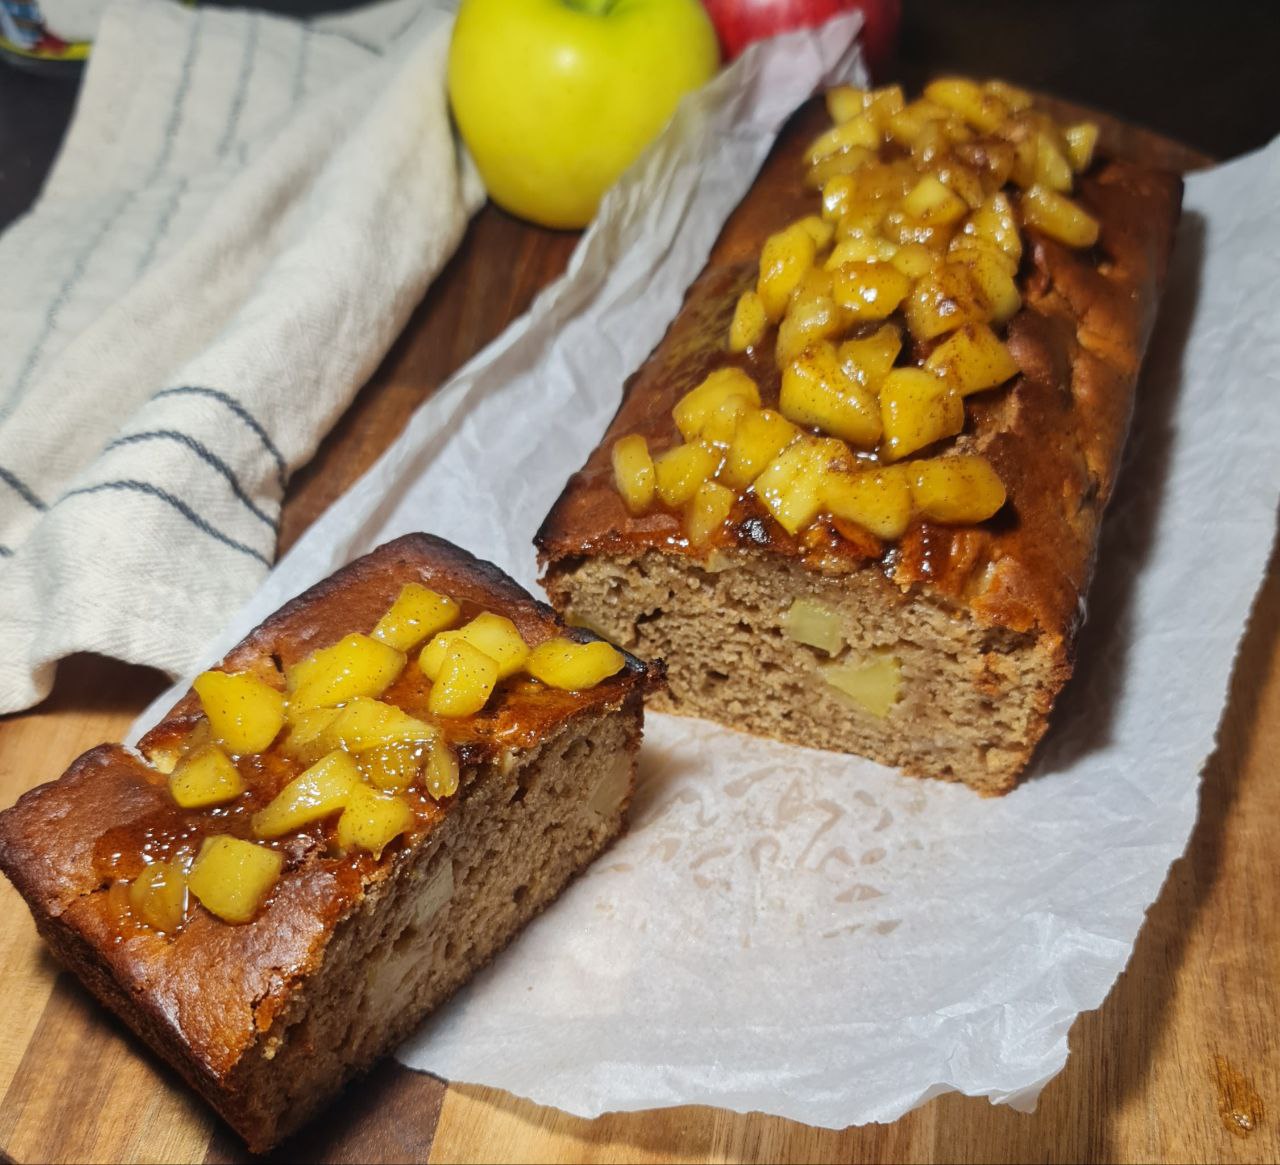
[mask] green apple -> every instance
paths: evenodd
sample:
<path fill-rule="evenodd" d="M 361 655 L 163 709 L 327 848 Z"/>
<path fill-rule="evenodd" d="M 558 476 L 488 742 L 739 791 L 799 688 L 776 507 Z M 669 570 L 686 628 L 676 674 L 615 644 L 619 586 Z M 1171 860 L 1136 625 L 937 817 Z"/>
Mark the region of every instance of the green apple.
<path fill-rule="evenodd" d="M 456 21 L 449 57 L 449 92 L 457 124 L 494 201 L 513 213 L 549 227 L 576 228 L 589 222 L 604 192 L 666 124 L 682 95 L 713 76 L 719 61 L 716 34 L 699 0 L 463 0 Z"/>

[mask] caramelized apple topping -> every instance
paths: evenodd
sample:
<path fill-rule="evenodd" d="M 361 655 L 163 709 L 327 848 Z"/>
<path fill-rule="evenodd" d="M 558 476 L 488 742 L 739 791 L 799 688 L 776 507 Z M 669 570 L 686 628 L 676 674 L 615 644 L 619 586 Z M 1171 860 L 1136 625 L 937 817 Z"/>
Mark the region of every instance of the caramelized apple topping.
<path fill-rule="evenodd" d="M 559 638 L 528 643 L 513 620 L 486 609 L 464 613 L 462 602 L 417 583 L 407 583 L 368 633 L 353 632 L 278 671 L 206 671 L 192 683 L 201 711 L 167 780 L 170 796 L 183 810 L 209 814 L 202 846 L 150 861 L 132 881 L 113 884 L 116 914 L 165 936 L 182 928 L 192 899 L 225 923 L 244 923 L 256 917 L 280 877 L 293 834 L 318 835 L 329 857 L 366 855 L 377 862 L 396 839 L 413 832 L 431 805 L 456 795 L 463 780 L 458 751 L 447 738 L 445 724 L 481 713 L 508 688 L 585 691 L 623 669 L 626 657 L 604 642 Z M 720 432 L 726 407 L 759 403 L 750 379 L 729 376 L 690 402 L 683 415 L 691 438 Z M 691 495 L 701 529 L 709 532 L 726 518 L 736 493 L 698 477 Z M 642 440 L 617 462 L 640 496 L 654 491 L 656 474 Z M 267 789 L 253 787 L 263 771 L 284 774 Z M 391 701 L 408 687 L 407 708 Z"/>
<path fill-rule="evenodd" d="M 638 516 L 660 505 L 679 512 L 689 544 L 715 554 L 715 542 L 742 498 L 754 499 L 792 536 L 825 517 L 842 533 L 847 522 L 888 543 L 900 538 L 913 520 L 969 525 L 989 519 L 1007 500 L 996 471 L 983 457 L 947 448 L 965 429 L 965 397 L 1009 385 L 1020 369 L 1005 341 L 1005 326 L 1023 305 L 1016 279 L 1028 226 L 1069 247 L 1089 247 L 1098 237 L 1099 223 L 1072 197 L 1076 176 L 1092 165 L 1099 130 L 1089 123 L 1062 127 L 1034 107 L 1031 95 L 1003 82 L 940 77 L 913 103 L 895 86 L 869 92 L 845 86 L 829 91 L 826 105 L 834 124 L 811 144 L 805 156 L 807 185 L 819 192 L 816 211 L 771 234 L 761 249 L 757 281 L 738 300 L 725 344 L 729 355 L 766 353 L 782 374 L 776 406 L 740 366 L 725 362 L 677 402 L 672 415 L 682 441 L 654 451 L 638 433 L 620 438 L 612 449 L 615 483 L 629 512 Z M 864 684 L 841 671 L 834 683 L 843 690 Z M 879 683 L 886 666 L 878 662 L 865 673 Z"/>

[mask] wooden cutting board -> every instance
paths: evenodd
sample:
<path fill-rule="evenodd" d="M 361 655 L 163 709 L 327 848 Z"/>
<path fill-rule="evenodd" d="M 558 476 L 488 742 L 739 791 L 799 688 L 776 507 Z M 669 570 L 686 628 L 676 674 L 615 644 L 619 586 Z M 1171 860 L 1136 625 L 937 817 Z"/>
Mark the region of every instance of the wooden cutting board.
<path fill-rule="evenodd" d="M 1280 817 L 1280 575 L 1274 555 L 1237 664 L 1215 754 L 1206 769 L 1199 825 L 1141 932 L 1131 964 L 1100 1011 L 1083 1016 L 1071 1032 L 1072 1057 L 1031 1117 L 951 1094 L 889 1125 L 831 1132 L 763 1116 L 689 1107 L 581 1120 L 490 1089 L 451 1085 L 387 1062 L 346 1093 L 329 1114 L 278 1154 L 282 1160 L 787 1161 L 1280 1160 L 1280 1062 L 1276 1028 L 1280 1010 L 1280 864 L 1273 835 Z M 0 1153 L 12 1161 L 244 1161 L 244 1146 L 147 1050 L 47 955 L 17 894 L 0 880 L 0 979 L 5 1015 L 0 1026 Z M 285 506 L 280 543 L 284 548 L 386 448 L 412 412 L 450 373 L 524 311 L 538 290 L 563 270 L 577 237 L 528 227 L 489 207 L 477 217 L 459 253 L 426 298 L 384 364 L 306 468 L 294 477 Z M 54 696 L 31 713 L 0 719 L 0 805 L 59 773 L 81 750 L 118 736 L 164 684 L 155 673 L 84 655 L 62 664 Z M 1208 160 L 1165 139 L 1101 118 L 1113 150 L 1179 170 Z M 1093 116 L 1064 104 L 1060 116 Z"/>

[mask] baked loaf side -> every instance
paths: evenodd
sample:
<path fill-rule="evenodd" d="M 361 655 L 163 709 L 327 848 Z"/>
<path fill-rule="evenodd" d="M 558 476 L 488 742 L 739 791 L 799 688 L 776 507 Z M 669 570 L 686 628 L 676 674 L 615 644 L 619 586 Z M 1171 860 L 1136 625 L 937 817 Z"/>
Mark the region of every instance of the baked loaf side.
<path fill-rule="evenodd" d="M 1070 675 L 1073 646 L 1094 561 L 1100 517 L 1113 488 L 1141 361 L 1153 322 L 1181 201 L 1179 178 L 1112 159 L 1094 160 L 1075 177 L 1071 200 L 1097 227 L 1093 244 L 1072 246 L 1020 219 L 1015 312 L 990 321 L 1013 375 L 964 389 L 959 427 L 899 458 L 889 453 L 890 406 L 854 385 L 839 405 L 866 399 L 887 421 L 862 447 L 853 437 L 815 472 L 844 480 L 873 476 L 918 502 L 916 467 L 981 461 L 1001 492 L 973 517 L 913 506 L 899 524 L 852 521 L 815 485 L 814 519 L 796 522 L 755 484 L 740 490 L 731 473 L 739 433 L 720 411 L 698 437 L 720 466 L 686 505 L 666 504 L 660 478 L 670 451 L 695 443 L 686 412 L 682 430 L 676 416 L 714 376 L 745 374 L 758 391 L 760 408 L 787 413 L 786 376 L 843 337 L 902 344 L 893 368 L 920 377 L 951 332 L 918 336 L 911 292 L 901 308 L 871 323 L 854 321 L 805 350 L 775 322 L 745 349 L 736 340 L 744 303 L 766 281 L 760 246 L 799 223 L 822 233 L 806 150 L 829 120 L 817 105 L 799 114 L 726 228 L 665 337 L 627 385 L 618 415 L 582 470 L 572 477 L 537 536 L 547 593 L 565 616 L 669 667 L 670 687 L 654 705 L 805 745 L 860 753 L 918 775 L 961 781 L 988 795 L 1012 788 L 1044 731 L 1055 697 Z M 876 276 L 889 262 L 835 269 L 835 278 L 815 268 L 794 289 L 788 309 L 823 326 L 842 270 Z M 622 439 L 643 438 L 659 474 L 657 496 L 649 506 L 629 505 L 618 461 Z M 833 265 L 844 237 L 900 258 L 910 244 L 887 242 L 892 216 L 873 234 L 851 213 L 831 213 L 830 180 L 822 196 Z M 968 259 L 966 228 L 980 210 L 951 224 L 931 263 Z M 830 431 L 791 412 L 801 433 L 776 461 L 806 442 L 826 450 Z M 1016 220 L 1029 195 L 1010 187 L 1003 204 Z M 708 523 L 697 508 L 704 502 L 725 508 Z"/>
<path fill-rule="evenodd" d="M 58 780 L 33 790 L 0 817 L 0 866 L 23 894 L 45 939 L 74 972 L 205 1096 L 256 1152 L 270 1148 L 323 1108 L 345 1083 L 371 1065 L 513 938 L 623 827 L 640 742 L 647 669 L 629 657 L 620 671 L 584 691 L 563 690 L 515 676 L 504 683 L 478 715 L 431 719 L 423 704 L 432 687 L 411 662 L 381 700 L 444 728 L 458 762 L 456 789 L 434 798 L 416 784 L 396 795 L 413 808 L 412 823 L 376 853 L 342 843 L 342 812 L 331 812 L 256 846 L 281 855 L 281 871 L 248 922 L 228 923 L 191 890 L 177 926 L 159 930 L 128 892 L 166 861 L 191 871 L 209 838 L 228 834 L 249 840 L 303 763 L 279 756 L 280 740 L 257 758 L 235 758 L 249 785 L 236 799 L 210 811 L 176 806 L 170 786 L 192 756 L 183 744 L 203 729 L 199 696 L 189 695 L 140 744 L 142 756 L 112 745 L 86 753 Z M 256 631 L 219 666 L 228 673 L 274 676 L 283 687 L 289 668 L 357 628 L 371 628 L 407 583 L 423 584 L 513 621 L 528 645 L 557 641 L 564 629 L 554 615 L 491 567 L 436 539 L 413 535 L 382 547 L 290 604 Z"/>

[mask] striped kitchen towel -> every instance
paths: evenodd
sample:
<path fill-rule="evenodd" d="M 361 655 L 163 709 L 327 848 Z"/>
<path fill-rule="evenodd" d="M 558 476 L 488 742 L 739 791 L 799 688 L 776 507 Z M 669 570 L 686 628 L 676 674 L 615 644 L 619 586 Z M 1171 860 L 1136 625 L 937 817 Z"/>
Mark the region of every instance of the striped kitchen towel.
<path fill-rule="evenodd" d="M 305 461 L 383 356 L 431 279 L 455 248 L 484 193 L 450 132 L 444 81 L 451 14 L 429 0 L 400 0 L 341 16 L 306 23 L 248 11 L 191 9 L 166 0 L 114 0 L 105 12 L 72 126 L 34 210 L 0 237 L 0 713 L 28 707 L 48 694 L 58 658 L 87 650 L 180 674 L 254 589 L 272 561 L 282 494 L 291 469 Z"/>

